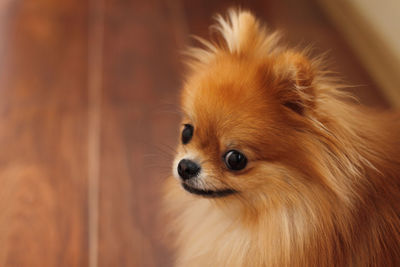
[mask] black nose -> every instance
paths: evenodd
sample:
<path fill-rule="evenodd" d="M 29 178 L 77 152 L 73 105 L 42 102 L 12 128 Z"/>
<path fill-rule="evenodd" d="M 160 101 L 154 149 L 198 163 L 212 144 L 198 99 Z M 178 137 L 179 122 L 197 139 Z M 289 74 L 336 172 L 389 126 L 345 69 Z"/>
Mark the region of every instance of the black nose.
<path fill-rule="evenodd" d="M 177 168 L 178 172 L 178 173 L 183 180 L 186 180 L 191 178 L 195 176 L 199 173 L 200 169 L 200 166 L 199 166 L 194 162 L 190 160 L 184 159 L 182 159 L 179 163 Z"/>

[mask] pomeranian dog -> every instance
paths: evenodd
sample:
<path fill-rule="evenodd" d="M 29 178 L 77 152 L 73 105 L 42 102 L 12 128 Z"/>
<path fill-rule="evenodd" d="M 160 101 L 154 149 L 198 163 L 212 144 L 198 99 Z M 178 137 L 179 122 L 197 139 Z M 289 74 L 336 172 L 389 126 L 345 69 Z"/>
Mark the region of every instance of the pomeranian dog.
<path fill-rule="evenodd" d="M 218 36 L 211 41 L 199 39 L 204 48 L 189 48 L 189 70 L 183 88 L 181 98 L 183 116 L 180 140 L 173 166 L 173 179 L 168 179 L 165 188 L 165 204 L 174 221 L 169 226 L 176 241 L 176 266 L 278 266 L 400 266 L 400 114 L 380 112 L 362 107 L 344 92 L 341 85 L 332 78 L 318 59 L 311 59 L 305 51 L 291 50 L 279 44 L 279 34 L 270 32 L 256 20 L 250 12 L 231 10 L 226 17 L 218 16 L 213 27 Z"/>

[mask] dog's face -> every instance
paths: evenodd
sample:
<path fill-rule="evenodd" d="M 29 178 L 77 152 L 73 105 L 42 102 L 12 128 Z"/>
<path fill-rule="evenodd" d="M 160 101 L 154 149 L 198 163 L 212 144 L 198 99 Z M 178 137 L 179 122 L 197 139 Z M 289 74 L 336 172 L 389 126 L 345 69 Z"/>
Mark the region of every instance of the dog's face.
<path fill-rule="evenodd" d="M 180 143 L 173 165 L 174 176 L 179 180 L 185 190 L 193 194 L 209 197 L 222 197 L 251 195 L 259 191 L 264 193 L 272 192 L 284 188 L 290 190 L 297 181 L 293 181 L 292 176 L 301 177 L 304 166 L 298 159 L 305 151 L 298 135 L 308 127 L 305 116 L 312 106 L 312 70 L 310 62 L 300 54 L 289 51 L 271 53 L 260 56 L 260 52 L 253 42 L 262 42 L 255 37 L 265 38 L 264 33 L 251 15 L 243 13 L 240 23 L 246 29 L 238 39 L 233 39 L 237 48 L 216 48 L 208 57 L 194 67 L 186 81 L 182 95 L 182 108 L 184 115 L 181 131 Z M 228 47 L 234 46 L 234 44 L 227 44 Z"/>
<path fill-rule="evenodd" d="M 258 189 L 264 190 L 265 185 L 274 180 L 285 180 L 290 168 L 286 165 L 297 162 L 292 156 L 300 149 L 296 140 L 295 128 L 302 126 L 302 115 L 299 107 L 294 102 L 291 107 L 280 94 L 283 87 L 292 85 L 273 71 L 273 60 L 260 62 L 251 58 L 243 58 L 228 54 L 222 55 L 206 68 L 198 71 L 187 80 L 182 97 L 182 103 L 184 115 L 181 132 L 181 139 L 174 165 L 174 174 L 181 182 L 184 188 L 191 193 L 211 197 L 222 197 L 237 193 L 252 192 Z"/>

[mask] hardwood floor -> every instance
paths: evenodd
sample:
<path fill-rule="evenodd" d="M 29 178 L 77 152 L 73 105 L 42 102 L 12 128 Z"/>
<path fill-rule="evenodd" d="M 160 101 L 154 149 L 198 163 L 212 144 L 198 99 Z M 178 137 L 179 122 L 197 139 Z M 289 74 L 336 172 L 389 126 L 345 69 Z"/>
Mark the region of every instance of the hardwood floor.
<path fill-rule="evenodd" d="M 83 41 L 87 36 L 86 20 L 87 6 L 79 1 L 70 1 L 57 4 L 49 0 L 34 1 L 10 1 L 1 7 L 8 9 L 8 14 L 2 13 L 2 37 L 0 71 L 0 246 L 0 266 L 83 266 L 87 265 L 87 159 L 87 108 L 86 69 L 87 47 Z"/>
<path fill-rule="evenodd" d="M 189 34 L 206 36 L 213 15 L 233 5 L 231 1 L 208 1 L 152 0 L 148 1 L 122 0 L 83 1 L 22 0 L 1 2 L 0 8 L 0 266 L 171 266 L 173 255 L 163 235 L 163 222 L 159 220 L 160 201 L 160 185 L 170 172 L 170 163 L 178 135 L 179 115 L 177 105 L 182 70 L 180 50 L 190 43 Z M 317 54 L 329 50 L 333 69 L 339 71 L 350 84 L 362 85 L 352 89 L 362 102 L 371 106 L 387 107 L 387 103 L 344 41 L 313 2 L 304 0 L 264 1 L 245 1 L 241 6 L 250 8 L 273 28 L 280 28 L 285 31 L 289 43 L 304 46 L 312 43 Z"/>

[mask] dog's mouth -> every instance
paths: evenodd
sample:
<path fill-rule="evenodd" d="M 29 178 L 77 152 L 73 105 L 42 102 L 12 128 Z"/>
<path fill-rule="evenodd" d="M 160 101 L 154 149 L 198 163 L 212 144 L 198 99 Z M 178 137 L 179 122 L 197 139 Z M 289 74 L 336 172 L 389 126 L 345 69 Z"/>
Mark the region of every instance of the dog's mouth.
<path fill-rule="evenodd" d="M 199 195 L 211 198 L 224 197 L 238 192 L 232 189 L 214 190 L 204 190 L 192 187 L 184 183 L 182 183 L 182 187 L 187 191 L 193 194 Z"/>

